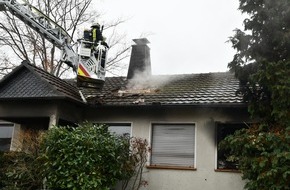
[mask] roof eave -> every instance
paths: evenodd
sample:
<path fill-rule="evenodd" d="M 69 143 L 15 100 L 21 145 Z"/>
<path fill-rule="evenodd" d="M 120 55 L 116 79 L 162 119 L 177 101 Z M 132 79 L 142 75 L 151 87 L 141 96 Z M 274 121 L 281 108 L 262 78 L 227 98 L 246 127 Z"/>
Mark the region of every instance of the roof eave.
<path fill-rule="evenodd" d="M 215 107 L 221 107 L 226 108 L 231 107 L 244 108 L 248 107 L 246 103 L 209 103 L 201 104 L 203 103 L 195 104 L 162 104 L 154 103 L 152 104 L 121 104 L 123 105 L 112 104 L 108 105 L 104 104 L 99 104 L 95 105 L 91 104 L 91 107 L 99 107 L 99 108 L 103 107 L 107 108 L 114 107 L 114 108 L 119 107 L 156 107 L 195 107 L 197 108 L 202 107 L 206 107 L 210 108 Z"/>
<path fill-rule="evenodd" d="M 18 98 L 16 97 L 0 98 L 0 101 L 4 102 L 7 101 L 25 101 L 42 100 L 66 100 L 74 102 L 81 104 L 85 104 L 87 103 L 74 99 L 64 96 L 59 96 L 57 97 L 24 97 Z"/>

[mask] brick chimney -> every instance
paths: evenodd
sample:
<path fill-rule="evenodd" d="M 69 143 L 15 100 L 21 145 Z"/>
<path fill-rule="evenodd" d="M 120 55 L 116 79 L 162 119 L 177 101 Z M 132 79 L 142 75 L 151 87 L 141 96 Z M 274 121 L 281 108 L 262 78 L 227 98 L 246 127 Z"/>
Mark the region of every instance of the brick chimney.
<path fill-rule="evenodd" d="M 151 67 L 150 52 L 150 48 L 146 45 L 149 43 L 150 43 L 147 38 L 141 38 L 139 39 L 134 39 L 132 40 L 136 43 L 132 46 L 131 56 L 130 59 L 128 72 L 127 77 L 127 79 L 131 79 L 133 78 L 135 73 L 137 74 L 141 74 L 145 76 L 150 76 L 151 74 Z"/>

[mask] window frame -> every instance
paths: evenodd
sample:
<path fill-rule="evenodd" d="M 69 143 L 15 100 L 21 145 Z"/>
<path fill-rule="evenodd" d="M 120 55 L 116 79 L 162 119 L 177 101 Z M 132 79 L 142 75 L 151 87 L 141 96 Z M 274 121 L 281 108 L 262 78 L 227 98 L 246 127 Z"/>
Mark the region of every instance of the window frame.
<path fill-rule="evenodd" d="M 130 126 L 130 137 L 132 137 L 132 135 L 133 123 L 131 122 L 120 122 L 104 121 L 101 122 L 97 121 L 98 122 L 94 121 L 96 122 L 92 122 L 97 125 L 97 124 L 101 124 L 108 125 L 108 129 L 110 126 L 111 125 L 123 127 L 121 126 Z"/>
<path fill-rule="evenodd" d="M 152 122 L 150 126 L 149 135 L 149 139 L 150 149 L 148 157 L 149 157 L 148 159 L 147 168 L 152 169 L 164 169 L 183 170 L 196 170 L 196 162 L 197 158 L 196 154 L 197 150 L 196 146 L 197 140 L 197 124 L 194 122 Z M 193 143 L 194 141 L 193 150 L 193 165 L 189 166 L 185 166 L 175 165 L 177 166 L 171 165 L 163 165 L 153 164 L 152 161 L 152 154 L 153 138 L 153 134 L 154 130 L 153 129 L 154 125 L 192 125 L 193 127 L 194 136 Z"/>
<path fill-rule="evenodd" d="M 240 173 L 240 170 L 237 168 L 219 168 L 218 159 L 219 156 L 218 145 L 221 140 L 218 139 L 219 126 L 224 125 L 241 125 L 239 126 L 244 125 L 244 127 L 236 127 L 238 128 L 234 131 L 244 128 L 246 128 L 249 124 L 250 123 L 242 122 L 216 122 L 215 125 L 215 171 L 218 172 L 229 172 Z M 224 139 L 226 137 L 225 135 Z M 229 133 L 228 135 L 230 135 Z"/>
<path fill-rule="evenodd" d="M 6 150 L 0 150 L 1 151 L 5 151 L 3 152 L 10 151 L 11 151 L 12 147 L 13 140 L 15 131 L 15 124 L 13 123 L 8 122 L 0 121 L 0 129 L 3 127 L 11 127 L 12 129 L 11 137 L 9 138 L 1 138 L 0 136 L 0 139 L 10 139 L 9 148 Z"/>
<path fill-rule="evenodd" d="M 132 137 L 132 123 L 128 122 L 107 122 L 103 123 L 109 126 L 108 129 L 108 131 L 110 127 L 128 127 L 126 126 L 130 127 L 130 132 L 129 136 L 130 135 L 129 137 Z M 118 134 L 116 135 L 121 135 L 119 134 Z"/>

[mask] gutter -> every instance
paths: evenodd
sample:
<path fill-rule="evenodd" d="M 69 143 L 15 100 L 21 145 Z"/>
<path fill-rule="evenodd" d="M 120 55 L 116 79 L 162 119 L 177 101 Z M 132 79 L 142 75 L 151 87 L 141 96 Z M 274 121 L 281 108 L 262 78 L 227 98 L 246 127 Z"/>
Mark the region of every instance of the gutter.
<path fill-rule="evenodd" d="M 163 108 L 170 107 L 192 107 L 203 108 L 201 107 L 208 108 L 222 108 L 220 107 L 227 108 L 246 108 L 249 106 L 245 103 L 235 103 L 237 104 L 232 103 L 226 104 L 228 103 L 214 104 L 165 104 L 167 105 L 163 104 L 153 103 L 151 104 L 129 104 L 123 105 L 125 104 L 119 105 L 115 104 L 115 105 L 110 104 L 112 105 L 98 104 L 99 105 L 90 104 L 89 103 L 90 107 L 107 108 L 146 108 L 150 108 L 150 107 L 154 108 L 158 108 L 165 107 Z"/>

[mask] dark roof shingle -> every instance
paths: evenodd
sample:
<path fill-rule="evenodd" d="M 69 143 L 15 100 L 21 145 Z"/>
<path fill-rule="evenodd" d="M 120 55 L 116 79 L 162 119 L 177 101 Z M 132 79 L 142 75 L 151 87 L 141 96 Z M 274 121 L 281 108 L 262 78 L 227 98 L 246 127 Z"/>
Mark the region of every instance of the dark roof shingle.
<path fill-rule="evenodd" d="M 239 81 L 234 76 L 234 75 L 228 72 L 223 73 L 190 74 L 176 75 L 153 76 L 149 79 L 141 79 L 140 81 L 128 80 L 124 77 L 114 77 L 106 78 L 105 85 L 101 91 L 92 89 L 80 88 L 88 101 L 94 104 L 99 104 L 103 105 L 116 106 L 143 105 L 192 105 L 217 104 L 224 105 L 243 104 L 242 97 L 235 95 L 239 87 Z"/>
<path fill-rule="evenodd" d="M 76 87 L 75 81 L 67 82 L 46 72 L 41 69 L 27 63 L 23 63 L 0 81 L 0 99 L 23 99 L 28 98 L 32 99 L 45 98 L 68 98 L 79 102 L 83 102 L 79 91 L 81 91 L 86 100 L 91 104 L 99 106 L 127 106 L 138 105 L 142 106 L 147 105 L 220 105 L 224 106 L 229 105 L 243 105 L 242 97 L 236 95 L 239 85 L 239 81 L 229 72 L 197 74 L 163 75 L 154 75 L 149 78 L 142 76 L 138 78 L 127 80 L 126 77 L 107 77 L 102 90 L 92 88 Z"/>
<path fill-rule="evenodd" d="M 67 98 L 72 99 L 79 102 L 82 102 L 82 99 L 77 88 L 63 80 L 50 74 L 39 68 L 27 63 L 23 63 L 16 68 L 9 74 L 2 79 L 0 83 L 0 99 L 38 99 L 51 98 Z"/>

